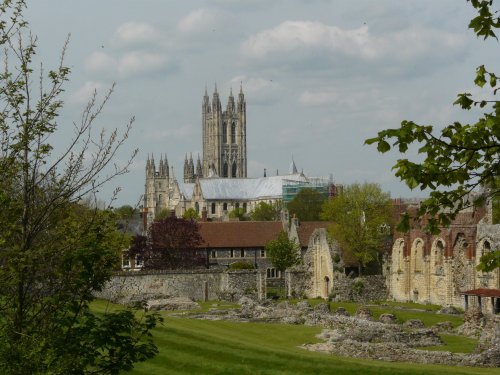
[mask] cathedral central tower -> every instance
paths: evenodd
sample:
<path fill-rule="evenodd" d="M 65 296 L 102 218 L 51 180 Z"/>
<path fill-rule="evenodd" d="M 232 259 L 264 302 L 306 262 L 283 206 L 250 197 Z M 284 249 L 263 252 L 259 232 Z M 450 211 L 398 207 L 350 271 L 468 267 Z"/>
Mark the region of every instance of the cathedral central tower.
<path fill-rule="evenodd" d="M 223 112 L 216 86 L 211 101 L 206 90 L 203 98 L 202 111 L 203 155 L 202 169 L 203 177 L 207 177 L 216 176 L 228 178 L 247 178 L 247 173 L 246 122 L 246 104 L 243 92 L 241 86 L 236 105 L 231 89 L 225 112 Z"/>

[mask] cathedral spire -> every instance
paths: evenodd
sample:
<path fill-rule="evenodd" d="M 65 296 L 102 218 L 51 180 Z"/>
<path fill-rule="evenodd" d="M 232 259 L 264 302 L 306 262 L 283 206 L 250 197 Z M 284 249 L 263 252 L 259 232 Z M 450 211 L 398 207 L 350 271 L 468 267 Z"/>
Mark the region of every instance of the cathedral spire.
<path fill-rule="evenodd" d="M 164 169 L 163 176 L 167 178 L 168 180 L 169 176 L 169 166 L 167 156 L 168 155 L 164 154 Z"/>
<path fill-rule="evenodd" d="M 184 182 L 187 182 L 188 178 L 189 170 L 189 166 L 188 162 L 187 153 L 185 154 L 184 167 L 184 171 L 183 175 L 184 179 Z"/>
<path fill-rule="evenodd" d="M 198 154 L 196 166 L 196 174 L 197 178 L 202 178 L 203 176 L 202 168 L 199 154 Z"/>
<path fill-rule="evenodd" d="M 232 87 L 230 90 L 230 94 L 229 96 L 226 110 L 229 112 L 234 112 L 235 106 L 234 97 L 232 91 Z"/>
<path fill-rule="evenodd" d="M 202 113 L 209 113 L 210 111 L 210 100 L 207 91 L 207 87 L 205 84 L 205 90 L 203 98 L 202 109 Z"/>
<path fill-rule="evenodd" d="M 217 89 L 217 85 L 215 82 L 215 87 L 212 99 L 212 112 L 216 112 L 220 111 L 221 107 L 221 105 L 218 92 Z"/>
<path fill-rule="evenodd" d="M 147 155 L 146 170 L 146 176 L 149 177 L 150 175 L 150 163 L 149 152 Z"/>
<path fill-rule="evenodd" d="M 155 176 L 156 172 L 156 169 L 154 160 L 154 156 L 152 153 L 151 157 L 150 166 L 150 172 L 152 176 Z"/>
<path fill-rule="evenodd" d="M 237 104 L 238 112 L 246 112 L 246 104 L 243 91 L 242 88 L 242 84 L 240 81 L 240 91 L 238 95 L 238 102 Z"/>
<path fill-rule="evenodd" d="M 297 174 L 298 172 L 296 165 L 294 161 L 293 154 L 292 155 L 292 162 L 291 162 L 289 170 L 289 174 Z"/>

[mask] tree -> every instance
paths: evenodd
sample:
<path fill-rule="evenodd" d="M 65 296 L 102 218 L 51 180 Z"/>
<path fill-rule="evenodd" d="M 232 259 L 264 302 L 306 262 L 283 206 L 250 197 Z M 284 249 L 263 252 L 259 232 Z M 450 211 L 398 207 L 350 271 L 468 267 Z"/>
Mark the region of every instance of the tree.
<path fill-rule="evenodd" d="M 270 241 L 265 247 L 267 257 L 271 260 L 273 267 L 280 271 L 280 277 L 283 281 L 283 274 L 285 270 L 299 263 L 301 259 L 299 245 L 295 241 L 290 239 L 285 231 L 281 231 L 278 235 L 277 239 Z"/>
<path fill-rule="evenodd" d="M 281 200 L 273 204 L 271 204 L 264 202 L 259 202 L 259 203 L 250 214 L 251 220 L 256 221 L 275 221 L 280 219 L 280 214 L 282 206 Z"/>
<path fill-rule="evenodd" d="M 114 374 L 132 367 L 134 363 L 154 356 L 157 351 L 149 332 L 158 322 L 158 315 L 148 314 L 141 319 L 130 309 L 96 315 L 88 308 L 95 291 L 99 291 L 110 277 L 117 262 L 117 254 L 123 246 L 112 212 L 81 204 L 91 198 L 96 202 L 97 189 L 114 177 L 126 172 L 130 162 L 110 170 L 114 156 L 127 137 L 131 121 L 122 137 L 116 132 L 94 136 L 94 124 L 112 90 L 101 103 L 97 103 L 95 95 L 84 110 L 79 124 L 74 124 L 75 134 L 66 147 L 58 155 L 50 141 L 58 128 L 57 118 L 63 105 L 60 96 L 70 71 L 64 65 L 64 48 L 59 66 L 46 74 L 42 66 L 37 77 L 32 66 L 37 41 L 32 37 L 22 16 L 25 5 L 23 0 L 3 0 L 0 5 L 0 44 L 6 48 L 0 76 L 0 193 L 0 272 L 0 372 L 7 374 L 49 373 L 54 374 Z"/>
<path fill-rule="evenodd" d="M 202 241 L 198 225 L 196 221 L 171 216 L 164 219 L 155 220 L 149 228 L 147 237 L 138 235 L 133 238 L 131 246 L 128 251 L 128 255 L 133 257 L 137 255 L 143 256 L 144 264 L 144 268 L 149 269 L 190 269 L 204 267 L 206 266 L 206 256 L 205 251 L 199 248 Z"/>
<path fill-rule="evenodd" d="M 316 221 L 320 220 L 321 208 L 323 204 L 327 199 L 324 195 L 317 191 L 313 189 L 309 188 L 304 188 L 299 191 L 299 193 L 287 204 L 287 208 L 291 215 L 295 215 L 302 221 Z"/>
<path fill-rule="evenodd" d="M 403 121 L 400 128 L 383 130 L 375 138 L 367 139 L 364 144 L 377 144 L 378 151 L 384 153 L 394 147 L 404 154 L 410 146 L 417 146 L 421 162 L 414 162 L 404 158 L 398 160 L 394 166 L 395 174 L 411 188 L 432 189 L 429 197 L 421 203 L 417 213 L 418 217 L 428 216 L 428 223 L 426 229 L 432 233 L 439 233 L 439 226 L 448 226 L 459 211 L 469 207 L 483 205 L 487 198 L 500 196 L 500 187 L 496 182 L 500 175 L 500 102 L 496 100 L 487 100 L 482 98 L 496 95 L 500 87 L 496 75 L 481 65 L 476 70 L 475 84 L 480 88 L 490 88 L 490 93 L 482 93 L 480 99 L 474 99 L 470 93 L 460 93 L 454 103 L 466 111 L 474 107 L 489 108 L 474 124 L 463 124 L 457 121 L 437 131 L 431 126 L 419 125 L 411 121 Z M 473 29 L 477 36 L 485 39 L 496 36 L 494 30 L 500 27 L 499 11 L 491 12 L 492 0 L 470 0 L 473 7 L 478 11 L 478 15 L 470 21 L 469 28 Z M 492 251 L 481 258 L 480 269 L 487 271 L 500 267 L 500 252 Z M 405 213 L 398 228 L 403 231 L 409 230 L 410 216 Z"/>
<path fill-rule="evenodd" d="M 229 218 L 239 219 L 240 221 L 244 221 L 248 220 L 245 209 L 240 207 L 241 208 L 236 208 L 229 212 Z"/>
<path fill-rule="evenodd" d="M 191 207 L 192 208 L 188 208 L 183 215 L 184 220 L 185 219 L 192 220 L 199 219 L 199 215 L 197 211 L 193 208 Z"/>
<path fill-rule="evenodd" d="M 114 210 L 114 211 L 119 219 L 131 219 L 133 216 L 137 211 L 138 210 L 129 205 L 124 205 L 115 209 Z"/>
<path fill-rule="evenodd" d="M 333 225 L 329 229 L 330 236 L 339 242 L 343 252 L 352 254 L 357 260 L 359 264 L 359 273 L 371 262 L 379 259 L 378 255 L 384 251 L 387 242 L 391 237 L 392 218 L 393 213 L 391 200 L 389 194 L 382 191 L 379 185 L 370 183 L 354 184 L 345 187 L 339 194 L 324 204 L 321 215 L 324 220 L 332 221 Z"/>

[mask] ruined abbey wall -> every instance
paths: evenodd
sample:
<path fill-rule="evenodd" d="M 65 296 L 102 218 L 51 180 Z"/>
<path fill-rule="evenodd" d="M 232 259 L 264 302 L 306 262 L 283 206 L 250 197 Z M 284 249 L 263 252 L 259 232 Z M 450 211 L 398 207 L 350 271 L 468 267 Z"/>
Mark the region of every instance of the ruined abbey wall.
<path fill-rule="evenodd" d="M 136 301 L 174 297 L 186 297 L 198 301 L 224 299 L 235 299 L 245 294 L 253 293 L 259 298 L 265 297 L 265 275 L 259 270 L 237 270 L 233 271 L 213 270 L 169 270 L 163 271 L 121 272 L 114 275 L 101 292 L 96 293 L 96 297 L 121 303 L 127 303 Z"/>
<path fill-rule="evenodd" d="M 412 301 L 464 308 L 464 297 L 459 293 L 464 291 L 481 288 L 500 288 L 500 274 L 498 269 L 492 272 L 486 273 L 475 270 L 482 255 L 493 249 L 498 249 L 500 244 L 500 225 L 475 224 L 472 217 L 463 215 L 448 228 L 442 229 L 440 235 L 431 235 L 426 233 L 420 228 L 412 228 L 409 233 L 397 237 L 394 242 L 391 255 L 388 260 L 387 281 L 389 289 L 389 297 L 398 301 Z M 478 303 L 473 299 L 472 304 Z"/>

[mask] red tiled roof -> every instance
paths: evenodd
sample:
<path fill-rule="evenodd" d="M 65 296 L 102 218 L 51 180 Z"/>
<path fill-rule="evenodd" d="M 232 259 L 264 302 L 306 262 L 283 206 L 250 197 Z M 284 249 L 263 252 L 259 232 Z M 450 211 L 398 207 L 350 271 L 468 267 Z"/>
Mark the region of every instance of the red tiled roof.
<path fill-rule="evenodd" d="M 491 289 L 481 288 L 479 289 L 475 289 L 467 291 L 461 292 L 460 293 L 460 294 L 465 295 L 475 296 L 486 297 L 491 297 L 500 298 L 500 289 Z"/>
<path fill-rule="evenodd" d="M 242 222 L 199 222 L 200 230 L 200 234 L 203 240 L 200 247 L 221 248 L 227 248 L 264 247 L 268 242 L 277 238 L 279 233 L 283 228 L 282 223 L 278 221 L 244 221 Z"/>

